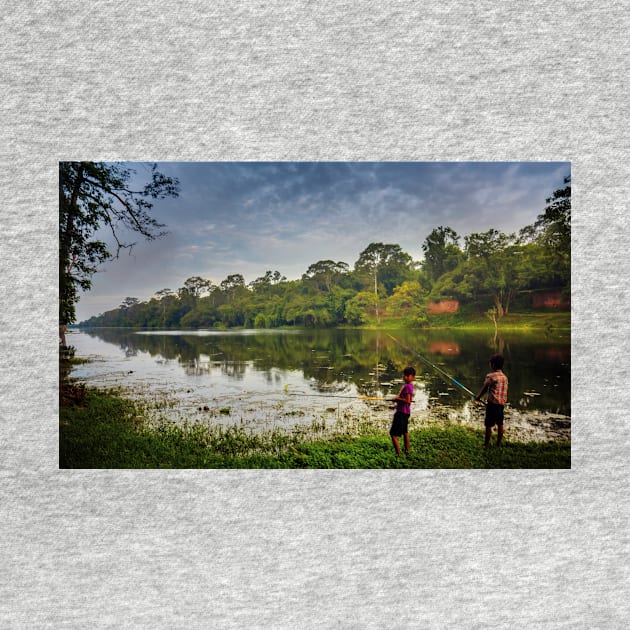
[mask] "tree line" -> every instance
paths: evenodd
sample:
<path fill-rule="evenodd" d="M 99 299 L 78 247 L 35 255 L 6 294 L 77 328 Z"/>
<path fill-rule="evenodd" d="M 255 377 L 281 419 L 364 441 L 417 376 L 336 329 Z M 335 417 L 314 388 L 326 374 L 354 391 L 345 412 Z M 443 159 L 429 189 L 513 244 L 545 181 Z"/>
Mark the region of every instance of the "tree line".
<path fill-rule="evenodd" d="M 570 235 L 571 185 L 567 176 L 564 187 L 553 192 L 536 221 L 511 235 L 494 229 L 461 237 L 450 226 L 434 228 L 422 245 L 424 260 L 417 262 L 397 244 L 371 243 L 362 251 L 352 267 L 344 261 L 320 260 L 310 265 L 300 279 L 288 280 L 278 271 L 269 270 L 248 284 L 241 274 L 231 274 L 218 283 L 199 276 L 189 277 L 179 289 L 162 288 L 151 299 L 143 301 L 133 297 L 127 297 L 119 307 L 80 323 L 84 326 L 130 326 L 158 328 L 238 327 L 271 328 L 284 326 L 319 327 L 380 323 L 387 318 L 402 319 L 407 326 L 421 327 L 428 324 L 427 306 L 430 301 L 454 299 L 497 320 L 508 314 L 516 298 L 524 293 L 544 289 L 559 290 L 568 296 L 570 292 Z"/>

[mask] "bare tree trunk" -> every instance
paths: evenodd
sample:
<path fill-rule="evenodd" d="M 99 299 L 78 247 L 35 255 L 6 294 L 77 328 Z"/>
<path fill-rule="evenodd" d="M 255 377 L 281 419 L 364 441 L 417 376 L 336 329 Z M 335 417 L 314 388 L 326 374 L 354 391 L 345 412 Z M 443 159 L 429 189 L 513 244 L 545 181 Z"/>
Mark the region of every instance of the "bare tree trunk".
<path fill-rule="evenodd" d="M 495 294 L 494 299 L 498 319 L 500 319 L 504 316 L 505 312 L 499 296 Z"/>
<path fill-rule="evenodd" d="M 60 307 L 67 298 L 68 283 L 72 282 L 69 277 L 71 260 L 70 251 L 72 240 L 72 233 L 74 229 L 74 221 L 76 214 L 76 206 L 80 189 L 83 182 L 84 170 L 82 165 L 78 170 L 76 179 L 69 203 L 67 204 L 62 188 L 61 175 L 59 184 L 60 208 L 64 206 L 67 212 L 66 223 L 64 227 L 64 233 L 60 234 L 59 247 L 59 275 L 60 297 Z M 59 322 L 65 325 L 66 321 Z"/>
<path fill-rule="evenodd" d="M 378 306 L 378 297 L 377 276 L 377 268 L 375 265 L 374 276 L 374 280 L 375 302 L 375 309 L 377 324 L 380 324 L 380 320 Z"/>

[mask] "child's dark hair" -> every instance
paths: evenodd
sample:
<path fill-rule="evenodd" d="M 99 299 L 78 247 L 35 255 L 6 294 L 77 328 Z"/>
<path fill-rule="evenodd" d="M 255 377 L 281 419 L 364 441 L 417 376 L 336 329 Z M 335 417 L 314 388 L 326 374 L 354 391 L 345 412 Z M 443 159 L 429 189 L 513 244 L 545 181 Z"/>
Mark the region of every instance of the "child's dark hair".
<path fill-rule="evenodd" d="M 403 371 L 403 375 L 407 376 L 411 375 L 415 376 L 416 374 L 415 368 L 414 368 L 411 366 L 407 366 Z"/>
<path fill-rule="evenodd" d="M 500 354 L 493 354 L 490 358 L 489 360 L 492 367 L 494 370 L 502 369 L 504 364 L 504 357 Z"/>

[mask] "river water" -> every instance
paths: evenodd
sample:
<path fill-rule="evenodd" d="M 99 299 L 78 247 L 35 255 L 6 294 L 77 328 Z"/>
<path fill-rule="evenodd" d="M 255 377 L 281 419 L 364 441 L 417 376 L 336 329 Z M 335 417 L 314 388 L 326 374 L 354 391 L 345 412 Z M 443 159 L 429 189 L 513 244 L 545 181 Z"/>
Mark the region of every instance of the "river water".
<path fill-rule="evenodd" d="M 450 376 L 475 393 L 480 390 L 491 353 L 502 352 L 506 360 L 504 371 L 509 379 L 509 402 L 506 408 L 506 439 L 526 440 L 570 439 L 571 416 L 570 333 L 564 332 L 511 333 L 495 338 L 487 334 L 456 331 L 397 331 L 333 330 L 144 331 L 102 328 L 68 332 L 68 343 L 76 348 L 76 357 L 91 360 L 74 368 L 71 377 L 97 387 L 121 387 L 128 395 L 142 400 L 170 422 L 199 422 L 241 426 L 254 430 L 344 426 L 351 431 L 352 425 L 366 420 L 386 430 L 393 414 L 388 403 L 364 398 L 386 398 L 396 395 L 402 384 L 401 371 L 411 363 L 417 370 L 410 428 L 435 424 L 458 424 L 483 427 L 483 409 L 471 403 L 471 398 L 444 375 Z"/>

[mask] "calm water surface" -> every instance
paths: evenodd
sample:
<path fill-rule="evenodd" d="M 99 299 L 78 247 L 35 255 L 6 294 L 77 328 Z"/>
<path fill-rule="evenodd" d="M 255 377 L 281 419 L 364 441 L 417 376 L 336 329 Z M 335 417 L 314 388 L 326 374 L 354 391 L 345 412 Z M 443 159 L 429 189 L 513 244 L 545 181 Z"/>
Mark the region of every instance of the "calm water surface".
<path fill-rule="evenodd" d="M 527 439 L 570 438 L 570 333 L 512 333 L 495 339 L 486 334 L 451 331 L 392 331 L 393 340 L 386 331 L 343 330 L 289 331 L 145 331 L 114 329 L 93 329 L 69 332 L 68 343 L 76 348 L 76 356 L 92 360 L 73 369 L 72 377 L 96 386 L 122 386 L 130 393 L 160 406 L 171 420 L 244 425 L 254 429 L 287 428 L 325 420 L 329 425 L 356 414 L 388 426 L 392 413 L 387 404 L 356 397 L 392 397 L 402 386 L 401 370 L 408 364 L 414 365 L 417 371 L 412 419 L 416 426 L 442 421 L 483 426 L 483 411 L 470 404 L 470 398 L 420 358 L 419 354 L 474 392 L 480 390 L 491 353 L 501 351 L 506 359 L 504 370 L 510 380 L 507 419 L 515 438 Z"/>

